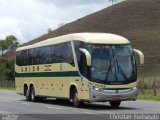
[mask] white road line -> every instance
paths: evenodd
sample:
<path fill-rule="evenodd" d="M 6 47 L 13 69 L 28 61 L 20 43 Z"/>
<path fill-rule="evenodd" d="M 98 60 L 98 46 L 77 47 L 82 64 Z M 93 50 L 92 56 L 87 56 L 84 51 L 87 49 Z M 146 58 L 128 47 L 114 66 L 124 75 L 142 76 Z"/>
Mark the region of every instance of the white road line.
<path fill-rule="evenodd" d="M 88 112 L 83 112 L 86 114 L 94 114 L 96 113 Z"/>
<path fill-rule="evenodd" d="M 29 103 L 20 103 L 26 105 L 32 105 Z"/>
<path fill-rule="evenodd" d="M 109 111 L 105 112 L 106 111 L 102 112 L 104 111 L 96 113 L 99 114 L 112 114 L 114 112 L 107 112 Z"/>
<path fill-rule="evenodd" d="M 61 108 L 49 106 L 46 106 L 47 108 L 52 109 L 61 109 Z"/>
<path fill-rule="evenodd" d="M 101 114 L 95 114 L 98 116 L 105 116 L 107 115 Z"/>

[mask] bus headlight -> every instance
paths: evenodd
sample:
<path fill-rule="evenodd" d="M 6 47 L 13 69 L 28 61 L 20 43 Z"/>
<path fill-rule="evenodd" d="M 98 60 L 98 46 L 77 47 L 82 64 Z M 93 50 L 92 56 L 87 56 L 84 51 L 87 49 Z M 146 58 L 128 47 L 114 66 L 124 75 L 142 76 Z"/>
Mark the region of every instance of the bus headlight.
<path fill-rule="evenodd" d="M 133 86 L 133 90 L 136 90 L 138 88 L 134 87 Z"/>
<path fill-rule="evenodd" d="M 99 88 L 95 88 L 96 91 L 99 91 Z"/>
<path fill-rule="evenodd" d="M 98 92 L 102 91 L 102 88 L 94 87 L 93 86 L 93 90 L 100 91 Z"/>

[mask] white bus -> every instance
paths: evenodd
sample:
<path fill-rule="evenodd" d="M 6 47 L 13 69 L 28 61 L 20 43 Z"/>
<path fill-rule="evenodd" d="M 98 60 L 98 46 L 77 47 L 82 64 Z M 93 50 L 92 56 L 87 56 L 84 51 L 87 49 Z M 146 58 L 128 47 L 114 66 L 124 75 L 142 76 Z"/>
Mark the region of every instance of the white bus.
<path fill-rule="evenodd" d="M 137 94 L 137 90 L 136 86 L 137 78 L 136 62 L 134 56 L 134 52 L 138 53 L 140 59 L 140 63 L 143 64 L 144 62 L 144 56 L 142 52 L 138 50 L 132 48 L 130 42 L 125 38 L 121 36 L 112 34 L 102 33 L 76 33 L 49 39 L 28 46 L 20 47 L 16 50 L 15 75 L 16 85 L 16 92 L 25 96 L 27 101 L 35 101 L 40 100 L 51 97 L 58 99 L 66 99 L 71 101 L 75 107 L 79 107 L 82 103 L 87 102 L 109 102 L 111 106 L 115 108 L 120 105 L 121 101 L 136 100 Z"/>

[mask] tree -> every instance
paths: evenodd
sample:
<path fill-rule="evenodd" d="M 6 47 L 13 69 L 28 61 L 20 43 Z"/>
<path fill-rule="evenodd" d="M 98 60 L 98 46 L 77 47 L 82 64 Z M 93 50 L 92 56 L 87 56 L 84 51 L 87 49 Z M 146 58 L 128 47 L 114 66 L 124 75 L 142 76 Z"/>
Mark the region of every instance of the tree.
<path fill-rule="evenodd" d="M 0 46 L 1 54 L 3 57 L 4 51 L 14 49 L 18 47 L 19 42 L 18 42 L 16 37 L 12 35 L 8 35 L 10 36 L 5 36 L 7 37 L 3 40 L 0 40 Z"/>
<path fill-rule="evenodd" d="M 59 36 L 63 34 L 63 27 L 65 24 L 66 23 L 62 23 L 58 24 L 58 26 L 57 31 Z"/>
<path fill-rule="evenodd" d="M 8 49 L 14 49 L 18 47 L 19 42 L 18 42 L 16 37 L 12 35 L 8 35 L 10 36 L 7 36 L 5 40 L 6 40 L 8 47 L 7 45 Z"/>
<path fill-rule="evenodd" d="M 50 27 L 48 30 L 48 33 L 52 32 L 52 29 Z"/>
<path fill-rule="evenodd" d="M 117 2 L 117 0 L 108 0 L 112 2 L 112 6 L 114 3 L 115 2 Z"/>
<path fill-rule="evenodd" d="M 2 57 L 3 56 L 5 49 L 6 51 L 8 47 L 7 43 L 8 44 L 5 40 L 1 40 L 0 43 L 0 48 Z"/>
<path fill-rule="evenodd" d="M 6 58 L 0 57 L 0 80 L 14 80 L 14 59 L 15 61 L 14 57 L 12 58 Z"/>

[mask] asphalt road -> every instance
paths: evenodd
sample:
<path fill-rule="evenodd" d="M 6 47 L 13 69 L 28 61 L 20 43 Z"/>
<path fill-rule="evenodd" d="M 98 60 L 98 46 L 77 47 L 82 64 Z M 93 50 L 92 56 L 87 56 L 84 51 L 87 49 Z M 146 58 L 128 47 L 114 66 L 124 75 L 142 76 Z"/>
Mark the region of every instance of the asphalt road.
<path fill-rule="evenodd" d="M 112 109 L 109 104 L 110 103 L 94 103 L 92 104 L 86 103 L 83 107 L 79 108 L 74 108 L 70 102 L 66 101 L 57 101 L 53 99 L 48 99 L 43 102 L 40 103 L 36 102 L 29 102 L 25 101 L 25 97 L 17 94 L 16 93 L 15 91 L 4 90 L 0 90 L 0 114 L 2 114 L 1 118 L 6 116 L 6 114 L 17 115 L 19 116 L 18 120 L 33 120 L 31 119 L 38 120 L 45 120 L 49 119 L 64 120 L 62 119 L 69 120 L 92 120 L 96 119 L 101 120 L 107 119 L 106 115 L 109 114 L 151 114 L 149 113 L 155 114 L 159 114 L 160 112 L 160 102 L 144 101 L 128 101 L 122 102 L 119 108 L 117 109 Z"/>

